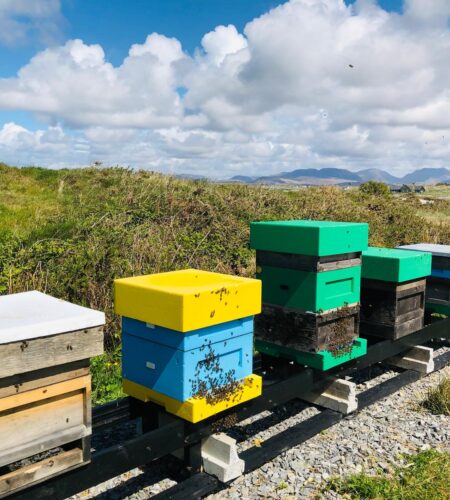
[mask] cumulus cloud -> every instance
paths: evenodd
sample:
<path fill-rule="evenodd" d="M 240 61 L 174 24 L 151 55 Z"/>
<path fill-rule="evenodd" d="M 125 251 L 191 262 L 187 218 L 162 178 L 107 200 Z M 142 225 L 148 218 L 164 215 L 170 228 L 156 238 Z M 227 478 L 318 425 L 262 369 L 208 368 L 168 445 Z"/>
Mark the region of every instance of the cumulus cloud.
<path fill-rule="evenodd" d="M 48 43 L 52 42 L 59 37 L 62 18 L 60 7 L 60 0 L 1 0 L 0 5 L 0 44 L 13 45 L 24 43 L 29 36 L 34 36 L 44 43 Z"/>
<path fill-rule="evenodd" d="M 442 166 L 450 158 L 450 67 L 448 60 L 450 45 L 450 8 L 448 0 L 405 0 L 403 14 L 385 12 L 374 0 L 360 0 L 348 7 L 343 0 L 290 0 L 247 24 L 242 34 L 232 25 L 218 27 L 203 36 L 200 48 L 192 55 L 186 54 L 178 40 L 153 33 L 142 43 L 135 43 L 120 66 L 115 67 L 106 60 L 102 47 L 75 40 L 41 51 L 14 77 L 0 80 L 0 109 L 32 111 L 47 124 L 36 143 L 36 132 L 16 131 L 16 141 L 26 141 L 31 151 L 43 151 L 49 131 L 60 130 L 61 158 L 76 165 L 82 156 L 68 152 L 67 145 L 75 142 L 88 162 L 95 159 L 135 166 L 222 176 L 236 173 L 265 174 L 306 166 L 335 166 L 355 169 L 377 166 L 398 173 L 422 166 Z M 3 151 L 8 147 L 4 130 Z"/>

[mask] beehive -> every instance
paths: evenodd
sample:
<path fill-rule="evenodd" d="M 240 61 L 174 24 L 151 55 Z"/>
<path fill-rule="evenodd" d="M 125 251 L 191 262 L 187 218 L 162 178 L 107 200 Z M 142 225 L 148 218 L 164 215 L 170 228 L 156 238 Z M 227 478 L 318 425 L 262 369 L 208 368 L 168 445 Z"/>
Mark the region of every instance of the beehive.
<path fill-rule="evenodd" d="M 432 257 L 432 267 L 431 276 L 427 278 L 426 299 L 426 307 L 427 311 L 441 314 L 450 315 L 450 245 L 443 245 L 420 243 L 422 244 L 408 245 L 398 247 L 406 250 L 419 251 L 431 253 Z"/>
<path fill-rule="evenodd" d="M 252 374 L 253 348 L 253 316 L 261 311 L 261 282 L 256 280 L 190 269 L 181 271 L 116 280 L 115 284 L 116 312 L 122 315 L 123 368 L 124 390 L 132 396 L 145 401 L 153 401 L 164 406 L 167 410 L 191 421 L 204 418 L 260 394 L 262 380 Z"/>
<path fill-rule="evenodd" d="M 431 255 L 423 252 L 414 252 L 396 249 L 374 248 L 369 248 L 362 256 L 361 315 L 361 328 L 364 333 L 387 338 L 396 339 L 418 330 L 423 327 L 424 319 L 425 288 L 426 278 L 431 272 Z"/>
<path fill-rule="evenodd" d="M 358 326 L 361 272 L 361 252 L 367 248 L 368 234 L 368 224 L 321 221 L 272 221 L 251 223 L 250 232 L 251 246 L 256 249 L 256 277 L 263 281 L 263 312 L 255 321 L 256 346 L 264 346 L 266 352 L 287 352 L 285 348 L 298 352 L 316 353 L 337 348 L 336 340 L 338 335 L 348 348 L 358 335 Z M 295 359 L 300 359 L 296 353 Z"/>
<path fill-rule="evenodd" d="M 185 333 L 152 325 L 127 318 L 122 318 L 123 377 L 180 401 L 185 401 L 200 392 L 213 390 L 216 386 L 224 386 L 234 381 L 241 380 L 252 374 L 253 344 L 253 316 Z"/>
<path fill-rule="evenodd" d="M 88 462 L 90 457 L 91 413 L 91 383 L 89 371 L 89 358 L 103 353 L 103 327 L 105 320 L 105 314 L 59 300 L 38 292 L 27 292 L 0 297 L 0 402 L 0 464 L 4 472 L 0 477 L 0 496 L 9 494 Z M 13 464 L 26 458 L 32 465 L 18 466 Z M 37 455 L 52 449 L 51 459 Z"/>

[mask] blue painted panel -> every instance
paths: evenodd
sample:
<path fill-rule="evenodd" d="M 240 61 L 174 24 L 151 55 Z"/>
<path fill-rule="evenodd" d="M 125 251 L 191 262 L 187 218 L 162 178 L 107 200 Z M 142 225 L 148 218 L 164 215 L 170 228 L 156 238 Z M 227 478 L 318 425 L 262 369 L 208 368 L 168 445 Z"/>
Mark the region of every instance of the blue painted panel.
<path fill-rule="evenodd" d="M 431 277 L 432 276 L 446 279 L 450 279 L 450 269 L 432 269 Z"/>
<path fill-rule="evenodd" d="M 253 332 L 253 316 L 216 325 L 183 333 L 178 331 L 154 325 L 149 325 L 144 322 L 125 317 L 122 318 L 122 332 L 140 337 L 144 339 L 185 351 L 207 345 L 211 342 L 218 342 L 223 341 Z"/>
<path fill-rule="evenodd" d="M 204 382 L 206 390 L 223 385 L 232 380 L 240 380 L 252 373 L 253 349 L 253 334 L 251 333 L 209 344 L 188 351 L 184 351 L 148 340 L 141 336 L 135 336 L 123 331 L 122 340 L 122 370 L 124 378 L 132 381 L 181 401 L 185 401 L 194 395 L 198 390 L 198 382 Z M 214 363 L 209 362 L 214 355 Z"/>

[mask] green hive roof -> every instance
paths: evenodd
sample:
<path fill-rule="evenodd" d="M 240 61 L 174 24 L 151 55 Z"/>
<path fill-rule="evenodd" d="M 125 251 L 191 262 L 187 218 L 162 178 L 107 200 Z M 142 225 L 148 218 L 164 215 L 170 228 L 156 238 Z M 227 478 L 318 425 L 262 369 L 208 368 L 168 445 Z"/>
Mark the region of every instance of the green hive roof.
<path fill-rule="evenodd" d="M 362 277 L 366 279 L 373 279 L 394 282 L 404 282 L 425 277 L 431 274 L 431 253 L 394 249 L 370 247 L 362 253 Z"/>
<path fill-rule="evenodd" d="M 325 256 L 364 251 L 368 246 L 368 224 L 364 223 L 335 222 L 329 221 L 294 220 L 282 221 L 252 222 L 250 226 L 250 246 L 255 249 L 275 252 L 288 253 L 316 256 Z"/>

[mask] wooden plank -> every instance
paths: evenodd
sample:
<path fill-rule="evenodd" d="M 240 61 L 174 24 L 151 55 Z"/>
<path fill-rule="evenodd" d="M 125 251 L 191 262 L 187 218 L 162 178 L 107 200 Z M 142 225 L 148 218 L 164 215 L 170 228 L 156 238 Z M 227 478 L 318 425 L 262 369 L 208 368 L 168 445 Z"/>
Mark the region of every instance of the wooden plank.
<path fill-rule="evenodd" d="M 0 379 L 0 398 L 24 392 L 41 387 L 88 375 L 89 375 L 89 359 L 88 359 L 62 365 L 53 366 L 39 370 L 18 374 L 13 376 Z"/>
<path fill-rule="evenodd" d="M 91 434 L 90 376 L 84 376 L 77 379 L 67 381 L 0 399 L 0 466 L 12 463 L 40 452 L 51 449 L 87 436 Z"/>
<path fill-rule="evenodd" d="M 55 476 L 83 463 L 83 450 L 80 448 L 75 448 L 46 459 L 18 469 L 12 472 L 0 476 L 0 499 L 33 484 L 37 483 Z"/>
<path fill-rule="evenodd" d="M 80 377 L 44 387 L 42 387 L 0 399 L 0 413 L 10 409 L 14 409 L 24 405 L 32 404 L 40 401 L 46 399 L 76 391 L 82 390 L 86 390 L 87 387 L 90 387 L 91 379 L 90 375 L 85 375 L 87 376 Z"/>
<path fill-rule="evenodd" d="M 256 266 L 267 266 L 292 269 L 296 270 L 316 272 L 322 272 L 358 266 L 361 266 L 361 253 L 357 252 L 328 256 L 324 257 L 265 251 L 263 250 L 256 250 Z"/>
<path fill-rule="evenodd" d="M 13 376 L 19 374 L 46 368 L 50 365 L 54 366 L 64 364 L 89 358 L 103 353 L 103 327 L 97 327 L 63 334 L 39 338 L 26 341 L 16 342 L 0 345 L 0 358 L 2 361 L 0 365 L 0 378 Z"/>

